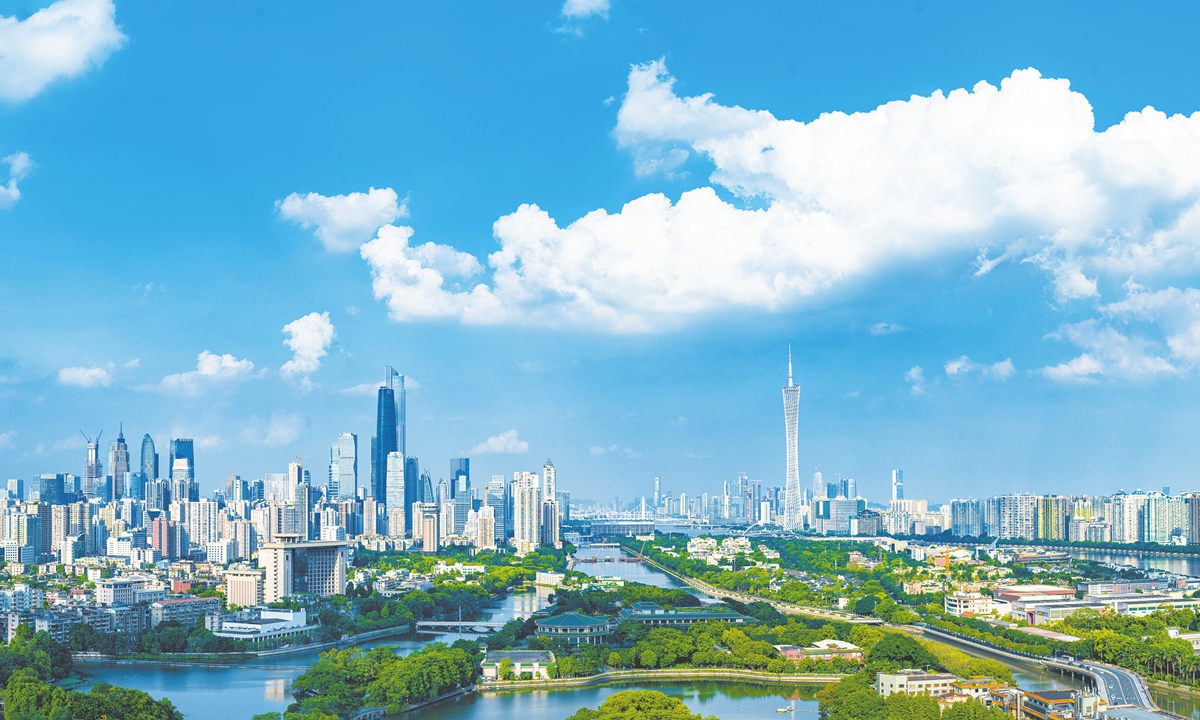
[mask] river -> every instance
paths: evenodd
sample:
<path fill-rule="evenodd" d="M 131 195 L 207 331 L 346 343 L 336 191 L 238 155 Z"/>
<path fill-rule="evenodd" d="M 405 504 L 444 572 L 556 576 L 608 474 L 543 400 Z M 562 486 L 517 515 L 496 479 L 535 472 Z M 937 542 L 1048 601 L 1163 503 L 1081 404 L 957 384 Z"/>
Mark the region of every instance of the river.
<path fill-rule="evenodd" d="M 596 707 L 605 697 L 623 689 L 652 688 L 681 698 L 693 711 L 727 720 L 776 717 L 775 709 L 793 704 L 797 712 L 782 716 L 789 720 L 813 720 L 818 706 L 812 695 L 820 687 L 806 686 L 770 688 L 737 682 L 674 682 L 579 688 L 548 691 L 475 694 L 407 713 L 407 720 L 506 720 L 517 717 L 557 720 L 568 717 L 581 707 Z M 317 659 L 317 650 L 223 667 L 120 665 L 81 665 L 76 667 L 87 682 L 101 681 L 145 691 L 157 698 L 167 697 L 191 720 L 221 720 L 243 718 L 270 711 L 282 712 L 293 701 L 290 691 L 292 681 Z M 598 562 L 577 564 L 576 569 L 587 574 L 614 576 L 660 587 L 692 590 L 683 583 L 641 563 Z M 527 615 L 546 606 L 549 593 L 543 589 L 536 592 L 511 594 L 483 614 L 496 622 Z M 1014 673 L 1019 686 L 1032 689 L 1073 687 L 1070 680 L 1031 665 L 1015 664 Z M 456 632 L 433 635 L 399 635 L 362 644 L 364 648 L 390 644 L 404 655 L 435 639 L 449 643 L 460 637 Z M 1200 720 L 1200 700 L 1175 694 L 1155 692 L 1156 700 L 1162 707 Z M 580 556 L 620 554 L 616 549 L 583 549 Z"/>
<path fill-rule="evenodd" d="M 1147 551 L 1071 548 L 1060 548 L 1074 558 L 1104 563 L 1126 565 L 1145 570 L 1159 570 L 1187 576 L 1200 577 L 1200 554 L 1166 553 Z"/>

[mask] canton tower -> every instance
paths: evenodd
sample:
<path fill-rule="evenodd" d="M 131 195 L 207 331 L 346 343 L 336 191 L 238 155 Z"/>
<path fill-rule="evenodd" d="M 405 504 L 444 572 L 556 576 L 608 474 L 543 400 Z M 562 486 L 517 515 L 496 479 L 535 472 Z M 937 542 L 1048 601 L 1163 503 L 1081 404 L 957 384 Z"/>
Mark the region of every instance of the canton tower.
<path fill-rule="evenodd" d="M 787 529 L 797 530 L 803 526 L 803 520 L 800 513 L 801 503 L 801 495 L 798 466 L 798 422 L 800 398 L 800 386 L 793 383 L 791 350 L 789 344 L 788 359 L 788 385 L 782 388 L 785 416 L 786 454 L 787 458 L 786 471 L 784 515 L 782 525 Z"/>

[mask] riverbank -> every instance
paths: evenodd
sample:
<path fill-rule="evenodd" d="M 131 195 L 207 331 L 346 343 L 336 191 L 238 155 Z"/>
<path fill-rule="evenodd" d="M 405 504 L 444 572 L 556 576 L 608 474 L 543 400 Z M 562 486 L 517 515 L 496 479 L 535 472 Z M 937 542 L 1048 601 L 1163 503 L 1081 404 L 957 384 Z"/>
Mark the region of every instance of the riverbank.
<path fill-rule="evenodd" d="M 345 649 L 367 642 L 385 637 L 409 634 L 412 630 L 412 624 L 361 633 L 335 641 L 291 646 L 283 648 L 258 652 L 218 653 L 186 653 L 155 655 L 139 654 L 111 656 L 93 652 L 71 653 L 76 664 L 147 664 L 159 666 L 178 666 L 223 667 L 259 660 L 333 649 Z"/>
<path fill-rule="evenodd" d="M 736 669 L 696 668 L 681 668 L 675 669 L 643 670 L 612 670 L 592 676 L 546 680 L 480 681 L 476 688 L 481 692 L 501 692 L 535 690 L 549 690 L 631 682 L 668 682 L 704 680 L 737 682 L 768 685 L 806 685 L 835 683 L 847 676 L 842 674 L 814 675 L 779 674 Z"/>

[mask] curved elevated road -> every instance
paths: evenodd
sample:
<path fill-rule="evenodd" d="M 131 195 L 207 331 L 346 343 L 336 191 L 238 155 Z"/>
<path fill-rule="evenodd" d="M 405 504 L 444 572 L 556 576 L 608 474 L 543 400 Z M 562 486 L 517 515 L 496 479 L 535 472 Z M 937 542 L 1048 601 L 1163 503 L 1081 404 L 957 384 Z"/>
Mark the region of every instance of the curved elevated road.
<path fill-rule="evenodd" d="M 1069 663 L 1088 670 L 1095 679 L 1098 690 L 1110 705 L 1132 705 L 1149 708 L 1156 708 L 1147 688 L 1139 675 L 1127 669 L 1087 662 Z"/>
<path fill-rule="evenodd" d="M 1041 664 L 1064 673 L 1085 676 L 1091 679 L 1099 695 L 1109 705 L 1130 705 L 1151 709 L 1157 708 L 1141 676 L 1135 672 L 1127 669 L 1099 663 L 1029 655 L 1013 652 L 982 643 L 968 637 L 922 625 L 923 634 L 944 637 L 960 644 L 972 646 L 991 654 L 1022 662 Z"/>

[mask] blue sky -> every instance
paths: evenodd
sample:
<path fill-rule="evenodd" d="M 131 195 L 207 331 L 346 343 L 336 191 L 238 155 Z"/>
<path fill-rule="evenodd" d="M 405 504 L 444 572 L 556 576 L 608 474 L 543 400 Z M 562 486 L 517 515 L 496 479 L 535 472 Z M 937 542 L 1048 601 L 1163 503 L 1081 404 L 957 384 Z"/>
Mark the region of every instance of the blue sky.
<path fill-rule="evenodd" d="M 470 452 L 476 481 L 555 460 L 562 488 L 603 501 L 646 494 L 655 474 L 673 491 L 713 492 L 742 470 L 767 484 L 783 484 L 782 394 L 789 342 L 802 388 L 800 467 L 853 476 L 871 499 L 882 499 L 891 467 L 904 467 L 909 495 L 939 500 L 1007 491 L 1108 492 L 1136 487 L 1199 490 L 1197 363 L 1200 351 L 1200 123 L 1200 77 L 1189 34 L 1200 12 L 1193 4 L 1039 3 L 662 3 L 591 0 L 516 3 L 246 3 L 211 5 L 64 0 L 0 6 L 0 42 L 0 191 L 0 476 L 82 470 L 82 430 L 154 436 L 163 455 L 170 436 L 195 437 L 202 488 L 282 469 L 298 455 L 320 477 L 337 432 L 356 431 L 365 458 L 373 428 L 373 387 L 388 363 L 410 378 L 408 449 L 439 478 L 452 457 Z"/>

